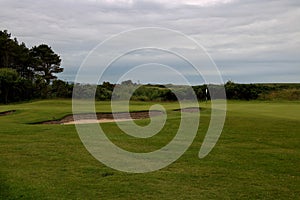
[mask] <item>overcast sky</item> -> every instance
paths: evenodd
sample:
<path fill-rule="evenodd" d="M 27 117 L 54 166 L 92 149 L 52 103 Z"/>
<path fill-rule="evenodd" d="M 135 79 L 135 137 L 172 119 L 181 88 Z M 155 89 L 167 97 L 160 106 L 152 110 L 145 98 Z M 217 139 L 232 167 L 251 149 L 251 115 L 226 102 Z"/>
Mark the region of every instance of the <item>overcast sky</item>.
<path fill-rule="evenodd" d="M 63 60 L 62 65 L 66 70 L 58 77 L 64 80 L 73 81 L 77 71 L 83 60 L 94 47 L 111 36 L 130 29 L 144 27 L 161 27 L 179 31 L 191 37 L 204 47 L 213 59 L 220 70 L 224 81 L 231 80 L 235 82 L 249 83 L 260 82 L 300 82 L 300 0 L 271 0 L 267 1 L 255 0 L 149 0 L 50 0 L 46 1 L 30 0 L 0 0 L 0 30 L 6 29 L 21 42 L 25 42 L 28 47 L 45 43 L 51 46 L 55 52 L 59 54 Z M 127 58 L 127 63 L 119 62 L 119 67 L 130 65 Z M 166 81 L 171 82 L 172 78 L 168 80 L 166 72 Z"/>

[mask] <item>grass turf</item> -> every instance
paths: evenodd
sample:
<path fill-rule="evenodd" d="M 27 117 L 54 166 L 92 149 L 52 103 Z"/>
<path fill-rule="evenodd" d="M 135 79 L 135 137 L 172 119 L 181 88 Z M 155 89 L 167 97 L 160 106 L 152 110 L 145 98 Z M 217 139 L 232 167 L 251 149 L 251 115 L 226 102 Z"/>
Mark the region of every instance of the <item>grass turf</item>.
<path fill-rule="evenodd" d="M 143 174 L 129 174 L 110 169 L 93 158 L 84 147 L 77 134 L 74 125 L 33 125 L 27 123 L 57 119 L 71 113 L 71 100 L 45 100 L 28 103 L 0 106 L 0 111 L 17 110 L 10 115 L 0 117 L 0 157 L 1 161 L 0 170 L 0 199 L 7 199 L 173 199 L 297 199 L 300 195 L 300 102 L 291 102 L 229 101 L 227 116 L 224 129 L 219 141 L 211 153 L 203 159 L 198 159 L 198 153 L 208 125 L 210 114 L 209 109 L 202 109 L 201 114 L 201 121 L 199 131 L 193 143 L 186 153 L 178 160 L 166 168 L 154 172 Z M 135 139 L 122 133 L 114 123 L 109 123 L 101 125 L 111 140 L 119 146 L 130 151 L 145 152 L 158 149 L 172 140 L 180 121 L 180 114 L 171 110 L 178 108 L 177 103 L 162 103 L 168 111 L 168 122 L 161 133 L 149 139 Z M 131 110 L 147 110 L 152 103 L 145 102 L 132 102 Z M 97 111 L 110 112 L 109 102 L 97 102 Z M 136 121 L 141 125 L 148 124 L 148 120 Z M 209 107 L 209 104 L 201 103 L 201 107 Z"/>

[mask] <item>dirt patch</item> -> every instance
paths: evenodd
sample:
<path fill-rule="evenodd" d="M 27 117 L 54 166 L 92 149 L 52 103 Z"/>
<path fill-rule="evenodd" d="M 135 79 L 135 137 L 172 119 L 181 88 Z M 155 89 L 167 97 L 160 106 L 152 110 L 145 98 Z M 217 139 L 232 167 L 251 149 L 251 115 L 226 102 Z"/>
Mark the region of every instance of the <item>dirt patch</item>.
<path fill-rule="evenodd" d="M 0 116 L 3 116 L 12 114 L 17 111 L 15 110 L 10 110 L 8 111 L 0 112 Z"/>
<path fill-rule="evenodd" d="M 163 115 L 164 113 L 165 112 L 154 110 L 150 111 L 145 111 L 135 112 L 127 113 L 129 112 L 111 113 L 97 113 L 96 115 L 97 119 L 95 119 L 95 114 L 88 114 L 90 113 L 82 114 L 78 114 L 65 116 L 65 117 L 59 120 L 54 120 L 42 122 L 39 124 L 75 124 L 96 123 L 103 123 L 121 121 L 125 121 L 139 119 L 144 119 L 156 116 Z"/>

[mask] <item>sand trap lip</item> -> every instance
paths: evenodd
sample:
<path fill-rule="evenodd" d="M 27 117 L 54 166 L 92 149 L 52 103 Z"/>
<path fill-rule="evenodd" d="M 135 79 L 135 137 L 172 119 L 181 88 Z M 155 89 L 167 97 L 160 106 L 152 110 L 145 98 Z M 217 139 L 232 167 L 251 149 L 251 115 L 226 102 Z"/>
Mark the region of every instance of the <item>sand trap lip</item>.
<path fill-rule="evenodd" d="M 127 113 L 129 112 L 109 113 L 98 113 L 94 114 L 88 113 L 69 115 L 68 115 L 59 120 L 53 120 L 41 122 L 38 124 L 66 124 L 64 125 L 71 124 L 78 124 L 99 123 L 104 123 L 122 121 L 127 121 L 139 119 L 144 119 L 148 118 L 165 114 L 163 111 L 153 110 L 149 111 L 143 111 L 133 112 Z M 96 114 L 96 118 L 95 120 L 95 116 Z"/>
<path fill-rule="evenodd" d="M 185 107 L 187 108 L 177 109 L 173 111 L 190 112 L 188 113 L 200 112 L 200 107 Z"/>
<path fill-rule="evenodd" d="M 15 110 L 7 110 L 9 111 L 0 112 L 0 116 L 10 115 L 11 114 L 17 111 Z"/>
<path fill-rule="evenodd" d="M 60 123 L 64 125 L 75 124 L 85 124 L 98 123 L 102 123 L 117 122 L 126 121 L 130 121 L 133 119 L 101 119 L 97 120 L 93 119 L 86 119 L 84 120 L 79 120 L 73 121 L 62 123 Z"/>

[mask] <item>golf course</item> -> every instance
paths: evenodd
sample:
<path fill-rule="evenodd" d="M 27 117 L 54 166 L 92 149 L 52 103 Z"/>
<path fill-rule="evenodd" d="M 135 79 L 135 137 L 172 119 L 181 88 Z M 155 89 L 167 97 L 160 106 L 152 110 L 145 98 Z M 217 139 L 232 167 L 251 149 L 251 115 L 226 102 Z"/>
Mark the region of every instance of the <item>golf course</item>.
<path fill-rule="evenodd" d="M 0 0 L 0 200 L 300 200 L 300 0 L 245 1 L 239 0 L 64 0 L 39 1 Z"/>
<path fill-rule="evenodd" d="M 28 102 L 0 105 L 0 163 L 0 199 L 300 199 L 300 102 L 279 100 L 274 101 L 256 100 L 249 101 L 231 100 L 227 101 L 227 112 L 223 131 L 216 145 L 207 157 L 199 159 L 198 154 L 209 124 L 211 115 L 210 102 L 200 101 L 200 123 L 197 135 L 189 148 L 178 160 L 166 167 L 157 171 L 146 173 L 125 173 L 110 168 L 98 161 L 86 150 L 79 137 L 74 124 L 40 124 L 40 122 L 62 119 L 72 113 L 72 99 L 54 99 L 50 100 L 36 100 Z M 166 110 L 167 120 L 162 130 L 154 136 L 146 139 L 133 137 L 123 133 L 114 122 L 100 123 L 108 138 L 119 147 L 132 152 L 150 152 L 161 148 L 170 142 L 175 135 L 180 124 L 181 113 L 177 102 L 152 102 L 130 101 L 130 111 L 147 111 L 153 104 L 161 104 Z M 100 113 L 111 113 L 110 101 L 96 101 L 96 111 Z M 137 125 L 144 126 L 150 123 L 148 118 L 134 120 Z"/>

